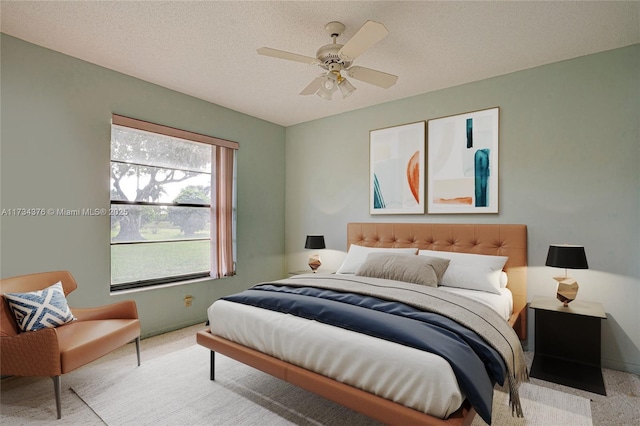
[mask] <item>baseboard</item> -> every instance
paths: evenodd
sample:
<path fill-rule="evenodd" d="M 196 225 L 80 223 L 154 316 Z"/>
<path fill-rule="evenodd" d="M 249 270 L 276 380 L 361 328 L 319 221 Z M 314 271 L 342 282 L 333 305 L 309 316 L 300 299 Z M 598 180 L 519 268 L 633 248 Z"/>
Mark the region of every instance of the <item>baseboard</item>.
<path fill-rule="evenodd" d="M 168 327 L 163 328 L 146 332 L 141 335 L 141 339 L 145 339 L 151 337 L 167 333 L 198 324 L 202 324 L 203 329 L 208 318 L 205 317 L 200 319 L 192 320 L 181 323 L 175 324 Z"/>
<path fill-rule="evenodd" d="M 603 368 L 627 372 L 635 374 L 640 376 L 640 365 L 632 363 L 624 362 L 617 360 L 608 359 L 602 358 L 601 360 L 601 364 Z"/>

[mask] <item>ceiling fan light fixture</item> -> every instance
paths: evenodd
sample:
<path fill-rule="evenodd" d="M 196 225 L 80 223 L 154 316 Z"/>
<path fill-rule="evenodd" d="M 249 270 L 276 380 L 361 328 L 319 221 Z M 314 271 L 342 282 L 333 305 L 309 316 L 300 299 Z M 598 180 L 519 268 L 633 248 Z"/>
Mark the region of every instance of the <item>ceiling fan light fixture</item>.
<path fill-rule="evenodd" d="M 346 78 L 343 78 L 341 82 L 338 85 L 339 88 L 343 96 L 343 98 L 346 98 L 350 96 L 356 89 Z"/>
<path fill-rule="evenodd" d="M 321 87 L 316 94 L 322 98 L 326 100 L 332 100 L 332 92 L 328 91 Z"/>
<path fill-rule="evenodd" d="M 303 89 L 299 94 L 304 96 L 314 94 L 331 101 L 332 94 L 339 88 L 344 99 L 349 96 L 357 89 L 342 77 L 342 72 L 353 79 L 386 89 L 392 87 L 398 80 L 397 76 L 383 72 L 359 66 L 352 66 L 352 62 L 361 54 L 384 38 L 389 33 L 383 24 L 373 21 L 368 21 L 344 44 L 339 44 L 336 39 L 341 36 L 345 29 L 345 25 L 334 20 L 326 25 L 325 29 L 332 38 L 332 43 L 320 47 L 316 52 L 316 58 L 266 47 L 257 48 L 257 54 L 275 58 L 316 65 L 327 72 L 316 78 Z"/>
<path fill-rule="evenodd" d="M 338 83 L 336 77 L 331 73 L 327 73 L 324 77 L 324 79 L 321 84 L 316 94 L 324 99 L 328 100 L 332 100 L 332 95 L 338 88 Z"/>
<path fill-rule="evenodd" d="M 335 80 L 327 76 L 327 77 L 322 83 L 322 88 L 327 91 L 331 93 L 337 89 Z"/>
<path fill-rule="evenodd" d="M 318 91 L 316 93 L 317 95 L 326 100 L 332 100 L 332 93 L 334 92 L 326 89 L 325 88 L 323 84 Z"/>

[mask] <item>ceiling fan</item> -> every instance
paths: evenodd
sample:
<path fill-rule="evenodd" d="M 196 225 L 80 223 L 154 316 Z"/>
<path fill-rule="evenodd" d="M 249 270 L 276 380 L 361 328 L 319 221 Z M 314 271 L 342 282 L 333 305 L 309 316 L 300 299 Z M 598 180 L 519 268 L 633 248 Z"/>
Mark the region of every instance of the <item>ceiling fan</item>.
<path fill-rule="evenodd" d="M 299 95 L 308 95 L 315 94 L 330 101 L 333 93 L 339 88 L 344 98 L 351 95 L 356 89 L 345 77 L 342 72 L 354 79 L 386 89 L 394 85 L 399 77 L 383 72 L 359 66 L 352 66 L 353 61 L 361 54 L 386 36 L 389 32 L 383 24 L 368 20 L 345 45 L 339 44 L 335 40 L 344 32 L 345 27 L 342 23 L 333 21 L 325 25 L 325 29 L 333 39 L 333 43 L 322 46 L 317 50 L 315 58 L 266 47 L 257 48 L 257 54 L 288 60 L 317 65 L 326 71 L 315 79 L 301 91 Z"/>

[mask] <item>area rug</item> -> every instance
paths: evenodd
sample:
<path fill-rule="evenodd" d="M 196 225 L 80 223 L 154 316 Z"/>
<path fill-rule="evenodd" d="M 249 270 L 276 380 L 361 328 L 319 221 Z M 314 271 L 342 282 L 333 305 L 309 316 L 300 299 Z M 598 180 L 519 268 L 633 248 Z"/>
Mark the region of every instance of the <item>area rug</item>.
<path fill-rule="evenodd" d="M 140 367 L 131 367 L 115 371 L 103 370 L 102 380 L 92 380 L 72 385 L 72 389 L 108 426 L 145 425 L 329 425 L 372 426 L 381 424 L 360 414 L 221 355 L 216 354 L 216 381 L 209 381 L 209 350 L 197 344 L 143 363 Z M 589 400 L 526 383 L 520 389 L 527 420 L 513 418 L 508 407 L 508 395 L 496 389 L 494 400 L 493 425 L 591 425 Z M 484 425 L 477 415 L 473 425 Z"/>
<path fill-rule="evenodd" d="M 529 425 L 552 426 L 592 426 L 590 399 L 527 383 L 523 383 L 519 390 L 525 418 L 512 417 L 508 392 L 500 390 L 495 390 L 492 411 L 492 426 L 520 426 Z M 481 426 L 487 424 L 477 415 L 471 426 Z"/>

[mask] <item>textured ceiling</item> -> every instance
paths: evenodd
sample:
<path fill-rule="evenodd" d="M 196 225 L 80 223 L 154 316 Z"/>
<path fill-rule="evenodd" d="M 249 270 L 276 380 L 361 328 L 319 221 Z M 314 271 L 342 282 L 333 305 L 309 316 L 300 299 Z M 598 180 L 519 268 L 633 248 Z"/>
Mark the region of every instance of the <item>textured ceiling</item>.
<path fill-rule="evenodd" d="M 1 31 L 29 42 L 272 122 L 286 126 L 427 92 L 640 42 L 640 2 L 600 2 L 588 1 L 526 2 L 344 1 L 340 2 L 256 1 L 4 1 L 0 3 Z M 386 90 L 351 79 L 358 90 L 347 100 L 335 95 L 333 101 L 298 94 L 320 71 L 319 67 L 257 55 L 255 49 L 264 46 L 310 56 L 321 46 L 332 42 L 323 27 L 329 21 L 340 21 L 348 27 L 338 42 L 344 44 L 367 19 L 383 23 L 389 31 L 388 36 L 356 59 L 354 64 L 398 75 L 398 84 Z"/>

